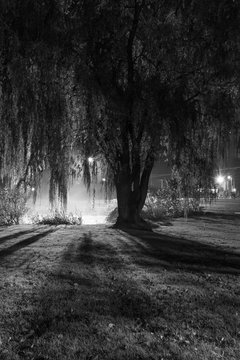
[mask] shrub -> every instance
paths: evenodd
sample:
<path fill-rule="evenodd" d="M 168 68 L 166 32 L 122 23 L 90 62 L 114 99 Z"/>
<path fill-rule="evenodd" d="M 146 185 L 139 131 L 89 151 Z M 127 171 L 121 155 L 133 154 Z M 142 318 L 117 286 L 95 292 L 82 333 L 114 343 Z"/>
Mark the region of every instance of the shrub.
<path fill-rule="evenodd" d="M 2 189 L 0 189 L 0 226 L 7 225 L 19 224 L 20 219 L 27 213 L 28 209 L 26 205 L 27 199 L 27 195 L 23 190 L 15 189 L 11 189 L 6 187 Z"/>
<path fill-rule="evenodd" d="M 172 186 L 171 182 L 163 188 L 157 189 L 149 189 L 146 199 L 145 204 L 142 211 L 142 217 L 146 220 L 150 220 L 155 221 L 167 218 L 183 216 L 195 212 L 199 211 L 199 199 L 195 198 L 182 198 L 175 186 Z M 116 206 L 107 216 L 106 221 L 113 223 L 116 222 L 118 215 L 118 210 Z"/>
<path fill-rule="evenodd" d="M 192 213 L 199 211 L 199 198 L 183 198 L 170 183 L 163 188 L 159 189 L 150 189 L 147 196 L 145 204 L 143 210 L 143 217 L 150 220 L 157 220 L 162 218 L 171 217 L 176 217 L 185 216 Z"/>
<path fill-rule="evenodd" d="M 32 217 L 32 221 L 34 224 L 45 225 L 81 225 L 82 223 L 82 217 L 80 213 L 78 214 L 74 214 L 70 212 L 68 213 L 63 210 L 55 209 L 51 211 L 50 212 L 50 213 L 43 217 L 39 215 L 38 214 Z"/>

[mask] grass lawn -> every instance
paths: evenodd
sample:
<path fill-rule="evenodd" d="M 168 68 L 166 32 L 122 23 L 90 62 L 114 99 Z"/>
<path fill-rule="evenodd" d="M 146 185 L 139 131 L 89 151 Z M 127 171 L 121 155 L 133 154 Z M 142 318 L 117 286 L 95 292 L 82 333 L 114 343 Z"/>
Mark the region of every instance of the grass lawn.
<path fill-rule="evenodd" d="M 125 232 L 109 228 L 105 225 L 77 226 L 29 226 L 25 225 L 0 228 L 0 360 L 30 359 L 35 360 L 51 359 L 68 360 L 84 359 L 89 360 L 111 359 L 208 360 L 212 359 L 236 360 L 240 358 L 240 218 L 209 216 L 185 219 L 179 219 L 169 223 L 161 224 L 153 233 L 135 231 Z"/>

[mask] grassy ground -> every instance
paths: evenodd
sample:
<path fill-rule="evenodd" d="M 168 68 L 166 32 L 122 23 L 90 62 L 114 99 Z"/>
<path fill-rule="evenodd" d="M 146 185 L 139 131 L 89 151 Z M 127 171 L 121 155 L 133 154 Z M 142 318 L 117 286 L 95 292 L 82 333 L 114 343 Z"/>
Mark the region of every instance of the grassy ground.
<path fill-rule="evenodd" d="M 240 237 L 239 233 L 240 219 L 207 216 L 188 220 L 180 219 L 173 222 L 163 224 L 152 233 L 132 231 L 128 233 L 111 229 L 104 225 L 90 226 L 17 226 L 6 228 L 0 228 L 0 360 L 30 359 L 35 360 L 52 359 L 67 360 L 84 359 L 89 360 L 112 359 L 206 360 L 215 359 L 235 360 L 240 359 Z"/>

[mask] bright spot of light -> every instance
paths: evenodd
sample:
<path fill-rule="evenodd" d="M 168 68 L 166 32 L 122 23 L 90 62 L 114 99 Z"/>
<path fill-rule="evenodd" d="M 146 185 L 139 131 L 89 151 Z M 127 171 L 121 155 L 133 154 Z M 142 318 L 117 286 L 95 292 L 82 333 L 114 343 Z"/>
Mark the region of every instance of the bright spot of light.
<path fill-rule="evenodd" d="M 218 175 L 216 179 L 216 181 L 218 184 L 222 184 L 224 181 L 224 177 L 222 175 Z"/>
<path fill-rule="evenodd" d="M 93 157 L 89 157 L 88 160 L 89 164 L 93 164 L 94 160 Z"/>
<path fill-rule="evenodd" d="M 34 192 L 35 190 L 34 186 L 33 188 L 32 186 L 31 191 Z"/>
<path fill-rule="evenodd" d="M 233 188 L 232 191 L 233 192 L 235 193 L 236 192 L 236 188 Z"/>
<path fill-rule="evenodd" d="M 231 180 L 232 178 L 229 174 L 227 178 L 229 180 Z"/>
<path fill-rule="evenodd" d="M 106 178 L 102 178 L 102 182 L 106 182 Z"/>

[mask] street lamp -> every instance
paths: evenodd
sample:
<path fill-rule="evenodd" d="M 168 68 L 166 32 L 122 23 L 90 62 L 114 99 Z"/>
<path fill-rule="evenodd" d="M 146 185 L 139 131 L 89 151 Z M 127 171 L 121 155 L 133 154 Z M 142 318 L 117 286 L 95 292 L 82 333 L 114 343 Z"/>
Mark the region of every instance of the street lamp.
<path fill-rule="evenodd" d="M 216 178 L 216 182 L 219 184 L 222 184 L 224 181 L 224 177 L 222 175 L 218 175 Z"/>
<path fill-rule="evenodd" d="M 94 160 L 94 158 L 92 157 L 88 157 L 88 162 L 90 165 L 93 164 Z"/>

